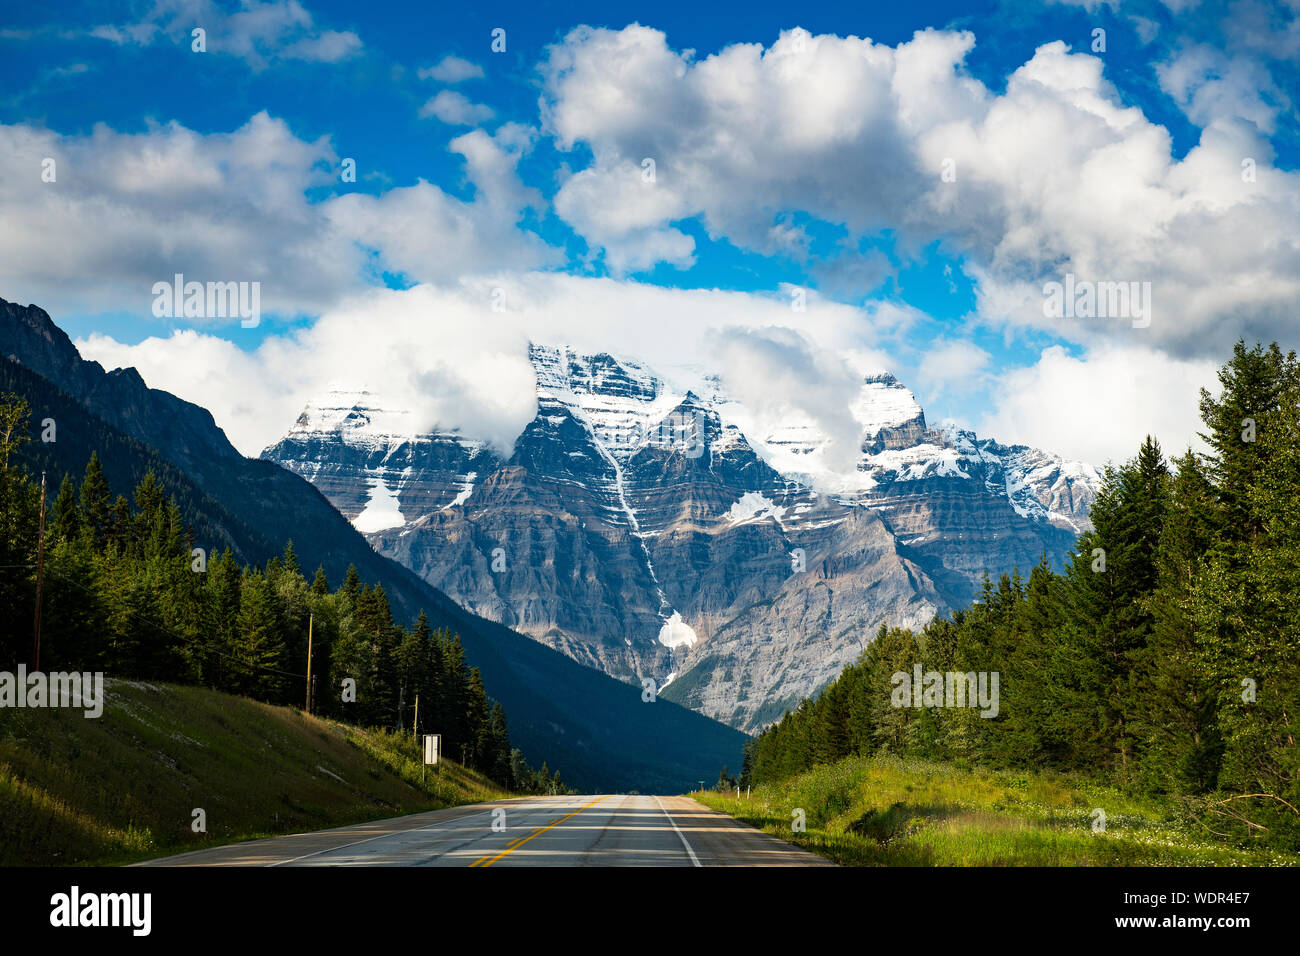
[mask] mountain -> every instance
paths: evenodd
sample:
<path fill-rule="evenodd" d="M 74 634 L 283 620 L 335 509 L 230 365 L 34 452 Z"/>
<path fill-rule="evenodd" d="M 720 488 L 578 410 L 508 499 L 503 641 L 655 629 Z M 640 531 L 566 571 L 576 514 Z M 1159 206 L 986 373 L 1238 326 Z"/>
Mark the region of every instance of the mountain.
<path fill-rule="evenodd" d="M 637 360 L 536 345 L 529 351 L 537 382 L 537 412 L 506 455 L 455 431 L 414 432 L 409 411 L 392 407 L 363 387 L 340 387 L 308 405 L 286 436 L 262 455 L 314 483 L 374 545 L 471 610 L 626 682 L 654 679 L 665 696 L 747 731 L 756 730 L 831 680 L 885 624 L 916 626 L 974 596 L 984 573 L 1033 566 L 1044 553 L 1058 565 L 1086 520 L 1100 479 L 1092 467 L 1023 446 L 1005 446 L 951 426 L 931 427 L 912 393 L 887 372 L 866 376 L 851 411 L 860 429 L 860 456 L 847 468 L 832 468 L 831 443 L 813 422 L 792 419 L 767 432 L 716 376 L 694 376 L 694 387 L 675 387 Z"/>
<path fill-rule="evenodd" d="M 643 703 L 641 690 L 584 667 L 496 622 L 475 616 L 403 566 L 379 554 L 312 484 L 269 461 L 245 458 L 234 449 L 206 410 L 146 385 L 133 369 L 106 372 L 99 364 L 83 360 L 67 336 L 42 309 L 0 301 L 0 391 L 13 391 L 29 400 L 36 424 L 51 416 L 57 423 L 57 440 L 47 445 L 37 440 L 25 446 L 25 464 L 31 471 L 47 470 L 54 489 L 64 473 L 79 478 L 91 450 L 98 450 L 115 493 L 130 494 L 135 483 L 151 468 L 178 499 L 197 536 L 210 535 L 215 547 L 231 546 L 244 560 L 260 563 L 279 553 L 290 538 L 305 568 L 323 567 L 333 584 L 355 563 L 362 580 L 382 583 L 396 615 L 408 623 L 424 608 L 434 627 L 446 627 L 459 634 L 469 663 L 480 668 L 488 693 L 507 708 L 511 739 L 536 767 L 545 761 L 583 789 L 675 792 L 715 775 L 723 764 L 738 766 L 743 735 L 667 700 Z"/>
<path fill-rule="evenodd" d="M 1080 533 L 1092 528 L 1087 515 L 1101 482 L 1094 467 L 1025 446 L 1006 446 L 949 424 L 931 428 L 913 394 L 890 373 L 866 376 L 853 413 L 862 427 L 862 454 L 853 473 L 841 475 L 815 469 L 801 477 L 829 485 L 841 502 L 867 507 L 882 515 L 910 553 L 935 581 L 949 607 L 965 606 L 975 595 L 986 570 L 993 575 L 1017 566 L 1025 570 L 1045 553 L 1056 566 Z M 791 429 L 776 444 L 776 462 L 795 468 L 822 453 L 826 440 Z"/>

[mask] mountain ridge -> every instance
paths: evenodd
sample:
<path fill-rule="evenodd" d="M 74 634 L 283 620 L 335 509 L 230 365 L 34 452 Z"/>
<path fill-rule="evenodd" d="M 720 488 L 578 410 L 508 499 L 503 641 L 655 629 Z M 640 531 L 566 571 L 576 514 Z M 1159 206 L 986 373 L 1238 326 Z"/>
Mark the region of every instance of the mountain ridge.
<path fill-rule="evenodd" d="M 423 607 L 433 624 L 459 633 L 470 663 L 480 668 L 487 691 L 509 711 L 511 738 L 536 766 L 544 761 L 562 770 L 570 782 L 598 789 L 685 789 L 724 763 L 738 764 L 743 735 L 668 701 L 643 702 L 640 691 L 580 665 L 495 622 L 476 617 L 406 568 L 377 553 L 314 485 L 268 461 L 245 458 L 234 450 L 206 410 L 148 386 L 134 370 L 106 372 L 98 364 L 81 359 L 70 339 L 39 306 L 23 307 L 0 299 L 0 359 L 10 370 L 7 378 L 28 393 L 38 422 L 41 409 L 59 402 L 61 435 L 110 428 L 120 436 L 108 442 L 115 455 L 140 456 L 135 465 L 113 462 L 104 471 L 133 475 L 153 462 L 141 448 L 155 451 L 185 475 L 201 510 L 203 497 L 220 504 L 204 513 L 216 524 L 223 513 L 237 516 L 242 527 L 257 530 L 246 542 L 248 560 L 265 561 L 291 537 L 305 567 L 323 566 L 332 581 L 339 581 L 349 564 L 355 564 L 363 580 L 382 582 L 396 615 L 411 619 Z M 153 433 L 150 426 L 165 414 L 177 417 L 176 427 Z M 121 400 L 105 408 L 98 404 L 112 396 Z"/>
<path fill-rule="evenodd" d="M 370 542 L 471 609 L 627 682 L 653 678 L 667 696 L 750 732 L 821 687 L 852 659 L 881 624 L 917 625 L 973 596 L 983 571 L 1031 566 L 1044 552 L 1057 564 L 1082 528 L 1100 476 L 1089 466 L 1023 446 L 1007 446 L 949 425 L 932 428 L 912 394 L 888 371 L 864 376 L 853 413 L 862 430 L 857 466 L 847 473 L 827 467 L 829 439 L 810 422 L 794 421 L 754 441 L 740 424 L 755 421 L 715 377 L 705 377 L 706 389 L 675 388 L 639 360 L 533 344 L 529 352 L 537 378 L 537 411 L 507 455 L 452 431 L 385 432 L 386 423 L 413 419 L 369 394 L 349 408 L 342 395 L 314 402 L 334 407 L 328 423 L 304 412 L 297 426 L 262 454 L 319 485 L 345 516 L 365 527 Z"/>

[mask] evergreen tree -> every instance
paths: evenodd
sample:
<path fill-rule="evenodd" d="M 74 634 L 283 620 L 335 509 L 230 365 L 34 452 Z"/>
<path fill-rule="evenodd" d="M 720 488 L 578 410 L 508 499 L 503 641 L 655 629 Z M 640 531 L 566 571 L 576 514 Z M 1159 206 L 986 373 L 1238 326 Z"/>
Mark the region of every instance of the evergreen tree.
<path fill-rule="evenodd" d="M 1260 344 L 1248 350 L 1242 340 L 1234 348 L 1233 359 L 1219 371 L 1222 394 L 1216 398 L 1207 390 L 1201 390 L 1200 413 L 1207 430 L 1202 437 L 1214 451 L 1207 461 L 1207 470 L 1221 509 L 1220 537 L 1226 540 L 1244 540 L 1259 532 L 1258 520 L 1246 500 L 1260 473 L 1269 463 L 1260 441 L 1268 432 L 1282 395 L 1296 385 L 1298 373 L 1295 352 L 1283 354 L 1276 343 L 1265 349 Z"/>
<path fill-rule="evenodd" d="M 345 580 L 342 592 L 344 600 L 351 604 L 355 602 L 361 590 L 361 581 L 355 565 L 350 565 L 345 575 Z"/>
<path fill-rule="evenodd" d="M 316 597 L 324 597 L 330 593 L 328 580 L 322 567 L 318 567 L 311 588 L 311 593 Z"/>
<path fill-rule="evenodd" d="M 745 747 L 744 781 L 759 784 L 780 779 L 845 755 L 887 753 L 1025 766 L 1051 766 L 1087 773 L 1111 786 L 1179 795 L 1194 819 L 1216 834 L 1300 848 L 1300 750 L 1295 744 L 1300 706 L 1300 621 L 1293 606 L 1300 589 L 1300 377 L 1293 354 L 1239 344 L 1221 374 L 1222 396 L 1202 395 L 1201 408 L 1210 455 L 1183 454 L 1170 468 L 1153 438 L 1144 441 L 1131 462 L 1107 469 L 1090 517 L 1094 528 L 1079 537 L 1062 574 L 1054 573 L 1044 557 L 1025 582 L 1015 569 L 997 579 L 985 574 L 975 603 L 930 622 L 922 631 L 882 626 L 864 653 L 818 696 L 786 714 Z M 1001 715 L 985 721 L 970 708 L 916 708 L 890 699 L 896 681 L 919 663 L 924 670 L 1001 672 Z"/>
<path fill-rule="evenodd" d="M 80 490 L 80 511 L 82 528 L 88 537 L 89 545 L 96 550 L 102 549 L 109 541 L 111 530 L 111 519 L 110 506 L 111 491 L 103 473 L 97 453 L 92 452 L 86 468 Z"/>
<path fill-rule="evenodd" d="M 1223 750 L 1214 682 L 1204 667 L 1202 638 L 1189 611 L 1187 596 L 1204 567 L 1204 558 L 1216 540 L 1215 494 L 1197 456 L 1190 451 L 1176 461 L 1176 474 L 1171 484 L 1169 510 L 1163 525 L 1158 557 L 1159 583 L 1148 604 L 1154 627 L 1135 682 L 1135 714 L 1144 742 L 1145 757 L 1142 776 L 1145 787 L 1154 791 L 1203 793 L 1216 787 Z"/>
<path fill-rule="evenodd" d="M 51 541 L 74 541 L 80 533 L 80 515 L 78 504 L 76 487 L 69 476 L 64 474 L 59 489 L 51 509 L 48 534 Z"/>
<path fill-rule="evenodd" d="M 11 393 L 5 393 L 0 399 L 0 471 L 9 472 L 12 456 L 20 446 L 30 440 L 28 432 L 30 415 L 30 404 L 26 399 Z"/>
<path fill-rule="evenodd" d="M 33 650 L 31 627 L 18 626 L 17 622 L 32 622 L 35 609 L 35 578 L 34 571 L 39 516 L 39 489 L 13 463 L 11 455 L 27 438 L 26 431 L 29 412 L 26 402 L 7 395 L 0 405 L 0 497 L 0 567 L 0 608 L 5 608 L 5 617 L 16 623 L 0 631 L 4 644 L 0 648 L 0 666 L 12 672 L 19 662 L 31 663 Z"/>
<path fill-rule="evenodd" d="M 480 673 L 468 665 L 458 638 L 446 630 L 435 631 L 423 611 L 411 631 L 396 622 L 383 587 L 364 584 L 352 566 L 340 591 L 332 594 L 322 568 L 309 587 L 291 541 L 262 568 L 241 566 L 228 546 L 200 567 L 192 563 L 192 533 L 158 472 L 148 471 L 127 497 L 110 487 L 97 453 L 91 453 L 80 486 L 64 475 L 49 511 L 45 547 L 41 664 L 43 669 L 108 670 L 115 676 L 196 683 L 273 702 L 301 702 L 308 618 L 312 620 L 314 675 L 318 675 L 318 710 L 380 727 L 398 720 L 398 694 L 403 689 L 425 695 L 439 732 L 471 762 L 504 786 L 561 786 L 559 774 L 535 774 L 510 747 L 505 710 L 488 698 Z M 0 400 L 0 624 L 0 669 L 12 670 L 31 657 L 40 488 L 19 466 L 15 452 L 26 439 L 29 410 L 23 401 Z M 343 677 L 356 679 L 359 704 L 344 706 L 337 692 Z"/>
<path fill-rule="evenodd" d="M 284 684 L 282 673 L 285 663 L 285 656 L 283 632 L 277 614 L 271 586 L 265 574 L 260 570 L 245 570 L 240 583 L 240 609 L 234 654 L 241 672 L 237 678 L 239 691 L 267 701 L 279 700 Z"/>
<path fill-rule="evenodd" d="M 510 790 L 516 785 L 505 710 L 500 703 L 493 703 L 491 712 L 489 737 L 490 747 L 484 758 L 483 770 L 489 777 Z"/>

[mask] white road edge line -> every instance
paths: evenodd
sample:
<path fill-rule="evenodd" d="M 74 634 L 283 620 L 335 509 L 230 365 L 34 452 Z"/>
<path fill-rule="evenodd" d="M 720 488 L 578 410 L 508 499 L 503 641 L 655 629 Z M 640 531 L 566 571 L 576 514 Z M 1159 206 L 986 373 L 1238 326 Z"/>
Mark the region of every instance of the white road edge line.
<path fill-rule="evenodd" d="M 669 821 L 682 843 L 692 862 L 695 867 L 703 867 L 686 838 L 664 806 L 659 798 L 656 794 L 655 798 L 665 816 Z"/>

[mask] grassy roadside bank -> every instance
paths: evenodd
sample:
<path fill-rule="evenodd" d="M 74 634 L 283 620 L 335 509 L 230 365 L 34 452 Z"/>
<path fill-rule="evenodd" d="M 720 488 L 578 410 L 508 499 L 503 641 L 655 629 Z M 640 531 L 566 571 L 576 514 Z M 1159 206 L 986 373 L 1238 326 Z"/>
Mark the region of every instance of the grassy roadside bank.
<path fill-rule="evenodd" d="M 420 754 L 411 735 L 362 729 L 202 688 L 118 680 L 106 682 L 107 703 L 100 719 L 86 719 L 78 709 L 0 709 L 0 865 L 115 864 L 262 836 L 311 830 L 491 799 L 507 795 L 491 781 L 448 760 L 422 784 Z M 204 810 L 207 833 L 193 832 L 196 809 Z"/>
<path fill-rule="evenodd" d="M 757 787 L 749 798 L 713 791 L 691 795 L 711 808 L 845 865 L 971 866 L 1255 866 L 1300 864 L 1300 859 L 1276 852 L 1222 845 L 1183 819 L 1174 804 L 1140 799 L 1060 773 L 963 770 L 951 765 L 885 757 L 847 759 L 777 783 Z M 807 830 L 798 833 L 792 827 L 796 810 L 803 809 Z M 1104 832 L 1094 832 L 1098 809 L 1104 814 Z"/>

